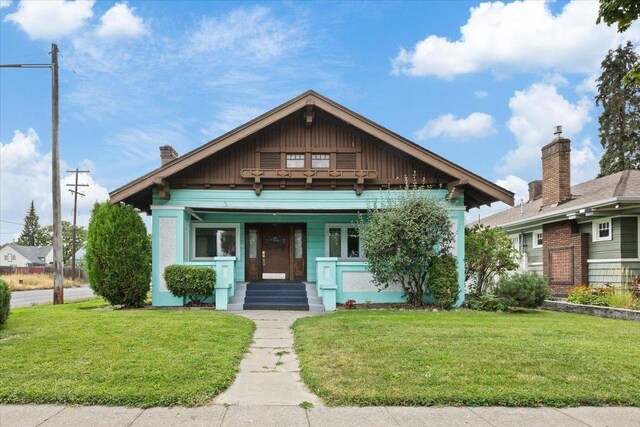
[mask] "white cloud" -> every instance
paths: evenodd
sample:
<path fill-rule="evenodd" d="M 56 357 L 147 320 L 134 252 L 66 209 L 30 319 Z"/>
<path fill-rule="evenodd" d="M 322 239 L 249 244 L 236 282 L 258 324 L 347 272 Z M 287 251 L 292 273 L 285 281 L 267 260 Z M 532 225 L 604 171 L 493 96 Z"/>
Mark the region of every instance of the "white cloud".
<path fill-rule="evenodd" d="M 587 123 L 592 119 L 589 115 L 592 103 L 586 98 L 582 98 L 575 104 L 570 102 L 557 92 L 556 87 L 545 83 L 536 83 L 521 91 L 516 91 L 509 101 L 509 105 L 512 115 L 507 124 L 508 128 L 515 136 L 517 147 L 506 154 L 498 166 L 498 171 L 504 174 L 511 174 L 529 169 L 534 165 L 540 171 L 540 148 L 553 139 L 553 126 L 562 124 L 565 135 L 570 138 L 579 134 Z"/>
<path fill-rule="evenodd" d="M 52 224 L 51 177 L 51 152 L 44 153 L 40 151 L 40 143 L 38 134 L 32 129 L 28 129 L 26 134 L 15 130 L 13 139 L 6 144 L 0 143 L 0 216 L 3 221 L 0 237 L 0 241 L 8 241 L 13 239 L 15 234 L 20 232 L 23 218 L 32 199 L 35 203 L 36 210 L 40 218 L 40 225 Z M 105 201 L 108 197 L 108 191 L 94 180 L 90 174 L 82 174 L 79 181 L 90 185 L 81 189 L 85 196 L 78 198 L 78 224 L 84 226 L 88 224 L 91 209 L 96 201 Z M 71 220 L 73 212 L 73 197 L 67 189 L 66 184 L 74 182 L 74 175 L 67 175 L 64 171 L 71 168 L 61 161 L 61 186 L 62 220 Z M 88 160 L 84 160 L 80 164 L 87 165 Z"/>
<path fill-rule="evenodd" d="M 484 113 L 474 112 L 467 117 L 458 119 L 452 114 L 445 114 L 428 121 L 424 127 L 416 132 L 416 139 L 421 140 L 440 137 L 454 139 L 465 139 L 482 137 L 495 134 L 494 120 L 491 115 Z"/>
<path fill-rule="evenodd" d="M 496 180 L 496 184 L 513 192 L 515 205 L 517 206 L 521 200 L 525 202 L 528 200 L 528 183 L 523 179 L 514 175 L 509 175 L 504 178 Z M 496 202 L 490 205 L 484 205 L 480 207 L 469 210 L 465 215 L 465 222 L 468 223 L 476 222 L 480 219 L 511 208 L 512 207 L 502 202 Z"/>
<path fill-rule="evenodd" d="M 474 96 L 478 97 L 479 98 L 483 98 L 488 96 L 488 92 L 483 90 L 477 90 L 475 91 L 474 92 Z"/>
<path fill-rule="evenodd" d="M 208 60 L 218 60 L 222 57 L 240 57 L 249 58 L 256 61 L 267 61 L 275 59 L 289 53 L 290 49 L 302 46 L 304 42 L 297 29 L 295 23 L 287 22 L 277 19 L 269 9 L 264 7 L 255 7 L 251 9 L 237 9 L 220 18 L 207 17 L 202 20 L 199 27 L 191 36 L 187 48 L 187 53 L 191 55 L 197 55 L 217 53 L 216 57 L 207 56 Z"/>
<path fill-rule="evenodd" d="M 255 107 L 248 106 L 244 104 L 237 104 L 224 107 L 217 113 L 214 121 L 208 126 L 201 129 L 201 132 L 208 138 L 215 138 L 236 127 L 258 116 L 265 111 Z"/>
<path fill-rule="evenodd" d="M 95 0 L 77 1 L 52 0 L 44 1 L 25 1 L 23 0 L 16 11 L 6 16 L 4 21 L 13 22 L 16 24 L 33 39 L 50 39 L 68 36 L 86 24 L 86 21 L 93 16 L 92 8 Z"/>
<path fill-rule="evenodd" d="M 0 9 L 8 7 L 12 4 L 12 0 L 0 0 Z"/>
<path fill-rule="evenodd" d="M 513 192 L 514 194 L 514 200 L 517 205 L 521 199 L 525 202 L 528 200 L 528 183 L 523 179 L 517 176 L 513 175 L 509 175 L 503 179 L 496 180 L 496 184 Z"/>
<path fill-rule="evenodd" d="M 562 87 L 567 86 L 569 82 L 568 81 L 562 74 L 558 73 L 548 72 L 543 77 L 542 81 L 547 84 L 550 85 L 558 87 Z"/>
<path fill-rule="evenodd" d="M 571 181 L 573 185 L 596 178 L 600 170 L 598 161 L 601 155 L 601 149 L 594 147 L 589 138 L 584 138 L 579 146 L 576 142 L 572 142 L 571 153 Z"/>
<path fill-rule="evenodd" d="M 514 71 L 550 70 L 561 72 L 591 73 L 599 68 L 600 62 L 607 51 L 626 39 L 637 41 L 640 37 L 639 26 L 635 25 L 623 35 L 618 34 L 614 28 L 596 24 L 599 2 L 591 1 L 587 2 L 574 0 L 563 7 L 559 14 L 554 15 L 545 1 L 518 1 L 506 4 L 499 2 L 486 2 L 470 9 L 470 18 L 460 29 L 461 37 L 457 40 L 431 35 L 416 44 L 413 50 L 402 49 L 392 62 L 393 73 L 414 76 L 425 76 L 430 75 L 445 79 L 451 79 L 458 75 L 490 70 L 499 73 Z"/>
<path fill-rule="evenodd" d="M 97 35 L 102 38 L 113 38 L 138 37 L 146 33 L 146 28 L 142 19 L 134 14 L 136 8 L 129 8 L 126 3 L 117 3 L 107 11 L 100 19 L 100 25 L 96 31 Z"/>
<path fill-rule="evenodd" d="M 597 93 L 597 83 L 596 81 L 600 75 L 596 74 L 592 74 L 587 77 L 579 83 L 576 87 L 576 92 L 580 94 L 592 95 Z"/>

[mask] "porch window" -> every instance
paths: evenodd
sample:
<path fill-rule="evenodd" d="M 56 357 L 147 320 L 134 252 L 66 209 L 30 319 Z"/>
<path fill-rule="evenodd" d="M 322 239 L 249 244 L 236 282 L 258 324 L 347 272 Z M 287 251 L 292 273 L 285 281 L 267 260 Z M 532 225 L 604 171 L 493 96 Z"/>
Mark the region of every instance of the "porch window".
<path fill-rule="evenodd" d="M 605 220 L 593 221 L 593 242 L 602 241 L 607 241 L 612 240 L 612 234 L 611 219 L 607 219 Z"/>
<path fill-rule="evenodd" d="M 195 259 L 202 259 L 226 256 L 236 256 L 239 234 L 238 229 L 231 224 L 227 225 L 201 224 L 194 227 L 194 246 L 193 251 Z"/>
<path fill-rule="evenodd" d="M 329 168 L 330 166 L 330 155 L 328 154 L 312 154 L 312 168 Z"/>
<path fill-rule="evenodd" d="M 331 257 L 346 258 L 362 258 L 363 254 L 360 237 L 357 228 L 352 225 L 344 224 L 330 224 L 326 226 L 326 255 Z"/>
<path fill-rule="evenodd" d="M 536 231 L 538 232 L 533 232 L 533 242 L 532 247 L 535 248 L 541 248 L 543 245 L 543 235 L 542 231 Z"/>
<path fill-rule="evenodd" d="M 303 154 L 287 154 L 286 157 L 286 167 L 289 168 L 304 168 L 305 164 L 305 155 Z"/>

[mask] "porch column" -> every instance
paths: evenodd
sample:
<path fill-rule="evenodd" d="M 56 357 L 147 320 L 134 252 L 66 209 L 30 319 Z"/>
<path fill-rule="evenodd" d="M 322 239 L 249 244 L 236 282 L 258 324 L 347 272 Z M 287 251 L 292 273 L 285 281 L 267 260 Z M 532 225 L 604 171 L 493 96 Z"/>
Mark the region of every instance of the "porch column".
<path fill-rule="evenodd" d="M 152 303 L 153 307 L 162 306 L 183 306 L 183 299 L 172 295 L 166 287 L 166 283 L 163 276 L 165 267 L 172 264 L 183 264 L 185 260 L 185 213 L 182 207 L 152 207 Z"/>
<path fill-rule="evenodd" d="M 334 257 L 316 257 L 317 267 L 317 278 L 318 294 L 322 299 L 325 311 L 336 311 L 337 278 L 337 269 L 336 269 L 338 258 Z"/>
<path fill-rule="evenodd" d="M 227 310 L 229 300 L 234 293 L 235 281 L 235 263 L 236 257 L 214 257 L 216 274 L 215 297 L 215 302 L 216 310 Z"/>

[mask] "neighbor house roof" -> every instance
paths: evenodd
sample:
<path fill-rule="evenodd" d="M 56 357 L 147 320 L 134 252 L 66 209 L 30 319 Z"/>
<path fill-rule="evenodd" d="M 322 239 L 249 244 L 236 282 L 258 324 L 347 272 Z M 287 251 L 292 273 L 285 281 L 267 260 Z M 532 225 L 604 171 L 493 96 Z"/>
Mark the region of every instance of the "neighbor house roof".
<path fill-rule="evenodd" d="M 150 191 L 156 183 L 218 152 L 287 116 L 311 104 L 381 140 L 433 167 L 464 182 L 463 188 L 478 205 L 501 201 L 513 206 L 513 193 L 461 167 L 352 111 L 312 90 L 309 90 L 287 102 L 235 129 L 171 161 L 110 193 L 110 201 L 114 203 L 144 198 L 150 201 Z"/>
<path fill-rule="evenodd" d="M 514 227 L 535 222 L 551 222 L 577 215 L 592 215 L 596 212 L 609 213 L 621 212 L 624 208 L 640 204 L 640 170 L 627 170 L 614 174 L 584 182 L 571 187 L 571 199 L 562 203 L 543 206 L 541 196 L 533 200 L 484 218 L 477 222 L 485 225 L 492 226 Z"/>
<path fill-rule="evenodd" d="M 6 246 L 10 247 L 17 252 L 27 259 L 30 263 L 35 264 L 43 264 L 46 262 L 44 260 L 47 256 L 52 250 L 52 246 L 49 245 L 45 246 L 27 246 L 21 245 L 14 243 L 8 243 L 2 246 L 3 249 Z"/>

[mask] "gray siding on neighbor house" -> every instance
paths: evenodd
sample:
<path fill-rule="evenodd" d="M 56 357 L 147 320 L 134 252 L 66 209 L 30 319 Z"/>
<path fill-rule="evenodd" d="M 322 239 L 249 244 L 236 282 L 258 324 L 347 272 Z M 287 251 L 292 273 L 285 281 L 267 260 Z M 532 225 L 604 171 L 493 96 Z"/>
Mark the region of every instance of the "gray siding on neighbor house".
<path fill-rule="evenodd" d="M 621 258 L 638 258 L 638 221 L 637 217 L 621 217 L 620 220 L 620 226 L 622 239 L 621 242 Z"/>
<path fill-rule="evenodd" d="M 595 262 L 589 262 L 589 281 L 591 285 L 619 285 L 625 282 L 630 282 L 632 279 L 632 274 L 640 274 L 640 262 Z"/>
<path fill-rule="evenodd" d="M 591 221 L 579 224 L 579 233 L 589 233 L 589 254 L 588 259 L 617 259 L 621 258 L 621 235 L 620 218 L 612 218 L 612 239 L 607 241 L 602 241 L 594 242 L 592 232 L 593 223 Z"/>

